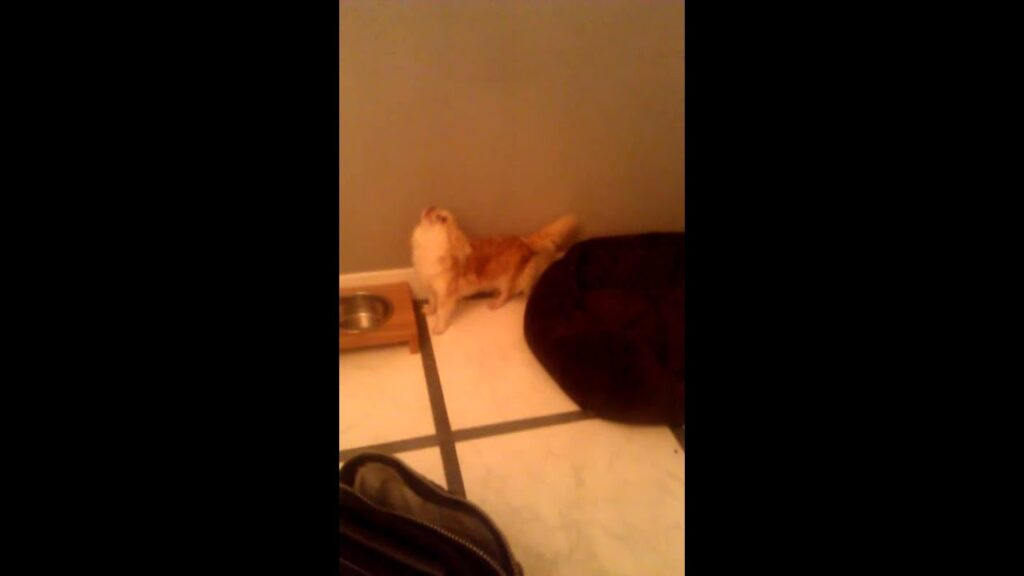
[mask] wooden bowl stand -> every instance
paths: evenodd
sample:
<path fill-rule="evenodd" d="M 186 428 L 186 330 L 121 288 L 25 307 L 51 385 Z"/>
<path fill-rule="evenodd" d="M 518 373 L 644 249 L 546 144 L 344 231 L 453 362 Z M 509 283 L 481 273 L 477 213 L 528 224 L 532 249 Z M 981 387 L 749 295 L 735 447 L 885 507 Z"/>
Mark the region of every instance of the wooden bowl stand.
<path fill-rule="evenodd" d="M 411 288 L 406 282 L 357 288 L 340 289 L 339 298 L 357 293 L 369 293 L 387 298 L 393 306 L 393 312 L 390 318 L 382 325 L 365 332 L 355 333 L 339 330 L 339 350 L 347 350 L 401 343 L 408 343 L 410 352 L 414 354 L 419 353 L 419 333 L 413 303 Z"/>

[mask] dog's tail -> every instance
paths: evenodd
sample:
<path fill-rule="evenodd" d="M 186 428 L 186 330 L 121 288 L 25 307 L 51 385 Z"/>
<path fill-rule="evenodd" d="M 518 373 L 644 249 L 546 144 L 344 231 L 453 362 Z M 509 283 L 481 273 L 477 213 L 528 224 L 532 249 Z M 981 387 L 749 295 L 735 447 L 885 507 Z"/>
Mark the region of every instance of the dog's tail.
<path fill-rule="evenodd" d="M 541 253 L 558 253 L 567 249 L 578 230 L 578 220 L 572 214 L 563 216 L 523 240 L 536 252 Z"/>

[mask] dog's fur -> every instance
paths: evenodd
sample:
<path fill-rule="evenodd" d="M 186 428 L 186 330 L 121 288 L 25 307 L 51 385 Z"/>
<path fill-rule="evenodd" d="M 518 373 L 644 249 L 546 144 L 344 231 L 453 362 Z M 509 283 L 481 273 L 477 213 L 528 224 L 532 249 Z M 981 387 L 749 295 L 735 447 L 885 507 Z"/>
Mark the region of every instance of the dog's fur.
<path fill-rule="evenodd" d="M 420 221 L 412 236 L 413 263 L 419 278 L 428 291 L 429 300 L 424 310 L 427 315 L 437 314 L 432 332 L 439 335 L 447 329 L 455 306 L 461 298 L 485 292 L 496 293 L 489 307 L 495 309 L 503 305 L 509 298 L 521 293 L 528 294 L 539 276 L 547 267 L 564 253 L 577 229 L 577 219 L 570 215 L 564 216 L 534 234 L 524 237 L 504 236 L 470 239 L 459 228 L 455 219 L 449 211 L 431 207 L 422 211 Z"/>

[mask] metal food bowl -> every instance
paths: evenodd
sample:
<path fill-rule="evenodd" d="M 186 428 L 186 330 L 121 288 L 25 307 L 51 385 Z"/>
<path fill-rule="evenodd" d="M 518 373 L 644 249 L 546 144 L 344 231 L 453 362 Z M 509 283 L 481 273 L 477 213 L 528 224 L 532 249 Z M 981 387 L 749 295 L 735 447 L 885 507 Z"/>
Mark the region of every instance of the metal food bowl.
<path fill-rule="evenodd" d="M 381 296 L 367 293 L 358 293 L 352 295 L 339 298 L 340 312 L 340 330 L 347 332 L 358 333 L 372 330 L 386 323 L 393 313 L 393 306 L 389 300 Z"/>

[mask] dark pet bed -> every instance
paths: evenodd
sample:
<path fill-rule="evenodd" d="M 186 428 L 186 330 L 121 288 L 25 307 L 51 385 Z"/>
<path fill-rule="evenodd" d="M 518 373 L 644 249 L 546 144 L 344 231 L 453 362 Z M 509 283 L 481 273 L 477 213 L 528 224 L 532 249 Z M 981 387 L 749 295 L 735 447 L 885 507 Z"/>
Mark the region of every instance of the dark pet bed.
<path fill-rule="evenodd" d="M 581 408 L 593 411 L 599 417 L 629 423 L 663 423 L 675 426 L 684 424 L 685 368 L 684 305 L 684 233 L 654 233 L 641 235 L 598 238 L 579 243 L 542 275 L 530 295 L 525 312 L 525 337 L 530 348 L 549 373 Z"/>

